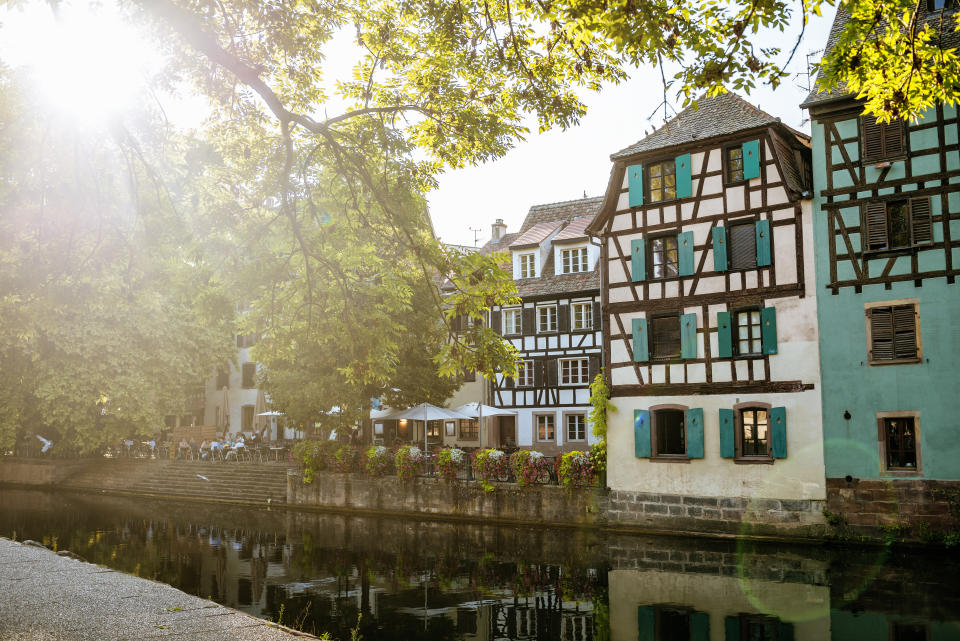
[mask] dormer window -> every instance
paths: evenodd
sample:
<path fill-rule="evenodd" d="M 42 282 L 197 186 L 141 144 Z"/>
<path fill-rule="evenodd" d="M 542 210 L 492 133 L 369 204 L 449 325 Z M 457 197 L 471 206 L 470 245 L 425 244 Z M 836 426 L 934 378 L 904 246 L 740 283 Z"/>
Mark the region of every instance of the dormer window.
<path fill-rule="evenodd" d="M 578 248 L 561 249 L 561 273 L 565 274 L 585 272 L 588 270 L 588 255 L 586 247 L 576 247 Z"/>
<path fill-rule="evenodd" d="M 519 272 L 519 278 L 532 278 L 536 276 L 536 258 L 535 253 L 518 254 Z"/>

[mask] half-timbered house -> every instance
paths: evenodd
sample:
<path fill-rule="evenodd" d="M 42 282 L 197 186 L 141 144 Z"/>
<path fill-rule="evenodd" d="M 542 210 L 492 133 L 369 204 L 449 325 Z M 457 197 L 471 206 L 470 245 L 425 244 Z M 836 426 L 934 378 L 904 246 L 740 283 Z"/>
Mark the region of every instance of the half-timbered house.
<path fill-rule="evenodd" d="M 810 204 L 809 139 L 729 92 L 716 97 L 706 97 L 639 142 L 612 155 L 613 169 L 601 210 L 587 231 L 600 238 L 604 349 L 616 411 L 608 417 L 608 483 L 611 489 L 652 500 L 651 513 L 715 520 L 738 517 L 735 509 L 760 506 L 753 518 L 809 523 L 818 522 L 825 494 L 820 427 L 818 354 Z M 628 501 L 633 510 L 647 511 L 635 501 Z"/>
<path fill-rule="evenodd" d="M 517 377 L 508 379 L 498 374 L 490 394 L 492 405 L 517 412 L 515 416 L 502 416 L 497 419 L 496 444 L 502 447 L 524 447 L 555 455 L 565 451 L 584 450 L 595 441 L 588 421 L 590 380 L 600 371 L 601 347 L 598 262 L 600 250 L 587 236 L 585 229 L 596 214 L 601 198 L 586 199 L 535 206 L 531 208 L 520 230 L 484 247 L 484 252 L 505 251 L 522 303 L 511 307 L 493 307 L 490 325 L 520 352 L 521 360 Z"/>
<path fill-rule="evenodd" d="M 883 491 L 889 506 L 918 503 L 926 507 L 935 503 L 932 481 L 960 481 L 960 430 L 956 422 L 958 379 L 960 292 L 960 155 L 957 107 L 943 104 L 928 109 L 918 121 L 881 123 L 862 113 L 864 104 L 842 88 L 829 92 L 813 92 L 804 103 L 812 119 L 815 236 L 822 368 L 826 477 L 832 509 L 839 511 L 853 503 L 840 497 L 875 496 L 870 492 Z M 918 21 L 937 28 L 945 19 L 941 42 L 945 48 L 958 47 L 960 36 L 953 29 L 956 3 L 918 3 Z M 827 52 L 851 17 L 840 6 L 827 45 Z M 875 526 L 879 515 L 859 513 L 849 517 Z M 885 518 L 900 519 L 899 507 Z"/>

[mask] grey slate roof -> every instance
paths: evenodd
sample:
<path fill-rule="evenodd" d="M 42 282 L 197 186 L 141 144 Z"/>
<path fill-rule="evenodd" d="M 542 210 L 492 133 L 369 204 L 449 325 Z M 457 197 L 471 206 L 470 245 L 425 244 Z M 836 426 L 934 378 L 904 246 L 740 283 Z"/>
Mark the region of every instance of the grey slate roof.
<path fill-rule="evenodd" d="M 731 91 L 714 97 L 701 97 L 695 106 L 690 106 L 651 134 L 630 146 L 611 155 L 612 161 L 639 153 L 667 148 L 682 144 L 778 123 L 780 119 L 761 110 L 747 102 Z"/>
<path fill-rule="evenodd" d="M 849 23 L 851 18 L 850 14 L 844 5 L 839 4 L 824 50 L 824 58 L 833 50 L 840 35 Z M 806 108 L 852 95 L 843 84 L 829 91 L 821 91 L 815 88 L 799 106 Z M 942 45 L 946 49 L 960 47 L 960 34 L 955 29 L 954 13 L 945 10 L 942 15 L 945 28 L 941 34 Z M 928 12 L 926 2 L 918 2 L 917 6 L 918 16 L 918 24 L 928 24 L 935 29 L 939 28 L 941 17 L 941 11 Z M 886 28 L 886 23 L 882 22 L 881 27 Z"/>

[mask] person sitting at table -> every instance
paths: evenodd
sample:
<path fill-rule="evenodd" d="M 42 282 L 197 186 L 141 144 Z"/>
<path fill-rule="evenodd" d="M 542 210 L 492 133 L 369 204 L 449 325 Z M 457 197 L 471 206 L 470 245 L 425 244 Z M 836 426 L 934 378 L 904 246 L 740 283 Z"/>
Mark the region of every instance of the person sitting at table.
<path fill-rule="evenodd" d="M 180 442 L 179 442 L 177 455 L 177 459 L 184 458 L 189 455 L 190 451 L 190 446 L 188 442 L 185 437 L 182 437 Z"/>
<path fill-rule="evenodd" d="M 219 452 L 222 452 L 223 445 L 219 442 L 217 440 L 213 440 L 210 445 L 211 458 L 214 458 L 214 455 Z M 222 454 L 221 457 L 222 459 Z"/>
<path fill-rule="evenodd" d="M 200 446 L 200 456 L 201 460 L 206 460 L 209 458 L 211 445 L 209 440 L 204 439 Z"/>

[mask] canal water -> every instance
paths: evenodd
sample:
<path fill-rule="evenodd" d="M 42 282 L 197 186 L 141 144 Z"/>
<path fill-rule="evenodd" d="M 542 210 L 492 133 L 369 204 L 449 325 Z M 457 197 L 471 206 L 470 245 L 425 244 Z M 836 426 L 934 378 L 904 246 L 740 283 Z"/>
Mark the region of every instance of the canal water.
<path fill-rule="evenodd" d="M 623 641 L 935 641 L 960 640 L 960 555 L 904 550 L 751 544 L 673 537 L 642 537 L 559 528 L 526 528 L 368 517 L 102 496 L 2 489 L 0 493 L 0 536 L 21 540 L 32 539 L 58 550 L 68 549 L 89 561 L 172 585 L 184 591 L 298 629 L 347 641 L 358 627 L 364 641 L 454 640 Z"/>

